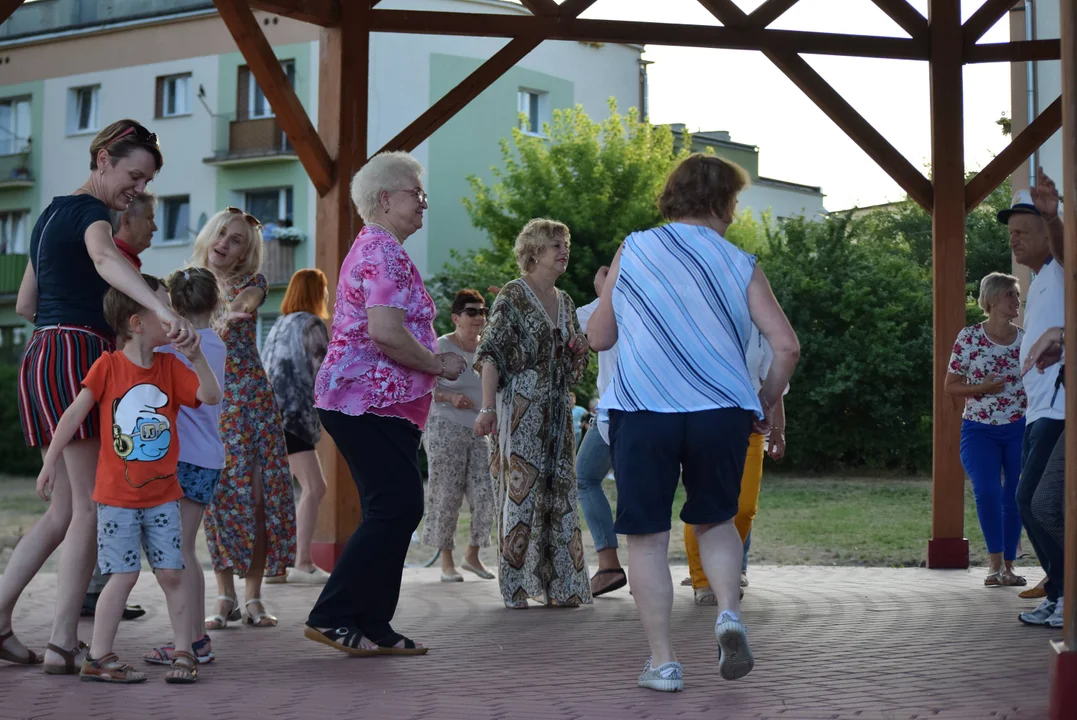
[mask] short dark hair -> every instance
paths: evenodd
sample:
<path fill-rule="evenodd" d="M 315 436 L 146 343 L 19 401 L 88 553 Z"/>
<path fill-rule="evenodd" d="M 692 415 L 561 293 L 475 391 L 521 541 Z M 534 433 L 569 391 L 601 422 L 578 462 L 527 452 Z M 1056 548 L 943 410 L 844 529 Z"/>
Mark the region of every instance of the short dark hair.
<path fill-rule="evenodd" d="M 460 314 L 468 304 L 477 303 L 485 305 L 485 301 L 483 297 L 476 289 L 466 288 L 459 291 L 452 302 L 451 309 L 451 314 Z"/>
<path fill-rule="evenodd" d="M 697 153 L 690 156 L 671 172 L 658 201 L 658 208 L 665 219 L 670 220 L 715 215 L 722 218 L 730 208 L 737 196 L 749 184 L 749 177 L 745 170 L 736 164 L 713 155 L 705 155 Z"/>
<path fill-rule="evenodd" d="M 98 170 L 97 156 L 101 149 L 106 149 L 114 166 L 119 159 L 127 157 L 139 149 L 146 151 L 153 157 L 156 171 L 160 171 L 163 165 L 163 157 L 156 136 L 135 120 L 123 119 L 111 124 L 98 133 L 90 145 L 90 170 Z"/>
<path fill-rule="evenodd" d="M 113 287 L 109 289 L 104 298 L 104 313 L 105 319 L 115 332 L 117 337 L 125 340 L 131 337 L 129 329 L 129 319 L 133 315 L 147 311 L 140 303 Z M 141 275 L 153 293 L 155 292 L 164 284 L 159 278 L 145 274 Z"/>
<path fill-rule="evenodd" d="M 182 317 L 189 318 L 206 314 L 213 315 L 219 309 L 221 302 L 220 286 L 216 278 L 209 269 L 200 267 L 189 267 L 173 273 L 167 280 L 167 285 L 173 310 Z"/>

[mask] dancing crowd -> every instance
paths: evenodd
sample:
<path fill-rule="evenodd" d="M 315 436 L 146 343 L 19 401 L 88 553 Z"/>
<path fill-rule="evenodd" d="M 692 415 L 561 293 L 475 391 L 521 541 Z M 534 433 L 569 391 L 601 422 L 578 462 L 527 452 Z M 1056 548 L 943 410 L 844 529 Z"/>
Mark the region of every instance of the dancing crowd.
<path fill-rule="evenodd" d="M 210 217 L 198 234 L 191 262 L 164 280 L 140 273 L 140 259 L 154 232 L 154 199 L 145 189 L 164 164 L 157 137 L 132 119 L 105 128 L 90 145 L 90 177 L 70 195 L 55 198 L 37 221 L 17 308 L 36 325 L 20 368 L 19 406 L 26 442 L 44 455 L 37 486 L 49 508 L 18 545 L 0 582 L 0 659 L 95 681 L 133 684 L 147 677 L 112 652 L 121 619 L 141 613 L 127 603 L 145 556 L 164 593 L 174 638 L 142 656 L 147 663 L 166 665 L 168 683 L 196 683 L 200 666 L 215 659 L 209 633 L 239 620 L 260 629 L 277 625 L 262 599 L 262 581 L 324 584 L 303 631 L 307 638 L 352 656 L 424 655 L 429 648 L 393 628 L 406 554 L 426 511 L 421 541 L 440 550 L 442 582 L 462 582 L 461 570 L 498 583 L 505 608 L 575 608 L 630 584 L 650 652 L 637 684 L 658 691 L 683 690 L 683 672 L 670 639 L 673 584 L 667 559 L 674 495 L 682 482 L 687 496 L 680 514 L 696 604 L 715 606 L 719 671 L 726 680 L 745 676 L 755 664 L 741 612 L 753 518 L 758 510 L 764 455 L 780 460 L 785 452 L 784 398 L 800 354 L 798 340 L 755 258 L 724 239 L 748 178 L 741 168 L 714 156 L 692 155 L 672 170 L 657 202 L 666 224 L 632 233 L 594 278 L 595 300 L 579 308 L 557 284 L 571 259 L 571 228 L 540 217 L 522 227 L 513 249 L 521 275 L 500 288 L 490 309 L 476 289 L 461 289 L 451 303 L 452 333 L 436 336 L 435 305 L 403 243 L 422 226 L 428 203 L 419 162 L 404 152 L 378 154 L 354 175 L 350 194 L 364 225 L 340 268 L 331 319 L 325 275 L 314 269 L 295 273 L 261 355 L 256 344 L 257 311 L 267 298 L 261 221 L 231 206 Z M 1017 279 L 996 273 L 984 278 L 980 301 L 988 320 L 961 331 L 945 389 L 966 402 L 961 446 L 991 558 L 987 585 L 1025 585 L 1013 567 L 1023 523 L 1048 576 L 1042 603 L 1021 621 L 1052 625 L 1061 619 L 1062 393 L 1053 365 L 1060 360 L 1062 313 L 1061 224 L 1055 187 L 1041 172 L 1040 183 L 998 218 L 1009 227 L 1015 258 L 1035 271 L 1022 332 Z M 340 450 L 358 489 L 364 517 L 329 574 L 312 562 L 312 534 L 326 486 L 315 450 L 324 427 Z M 25 648 L 11 628 L 14 606 L 24 588 L 63 540 L 53 629 L 44 655 Z M 203 523 L 217 586 L 216 608 L 206 616 L 204 580 L 194 541 Z M 589 413 L 569 391 L 579 380 L 597 351 L 599 399 Z M 458 567 L 454 555 L 458 518 L 465 496 L 471 511 L 468 545 Z M 581 509 L 598 553 L 598 569 L 589 575 L 580 522 Z M 497 568 L 485 568 L 479 556 L 496 522 Z M 79 613 L 94 615 L 93 638 L 87 647 L 76 635 Z M 617 486 L 616 518 L 601 485 L 612 468 Z M 618 558 L 618 534 L 628 536 L 628 568 Z M 419 455 L 421 443 L 429 463 L 425 497 Z M 242 605 L 234 578 L 244 582 Z"/>

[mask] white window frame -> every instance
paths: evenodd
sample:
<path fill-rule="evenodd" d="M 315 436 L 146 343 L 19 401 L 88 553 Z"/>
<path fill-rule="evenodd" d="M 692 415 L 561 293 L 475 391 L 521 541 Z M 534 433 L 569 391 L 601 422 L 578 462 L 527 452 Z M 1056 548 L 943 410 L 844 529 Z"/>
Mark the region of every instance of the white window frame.
<path fill-rule="evenodd" d="M 248 196 L 251 194 L 259 194 L 277 190 L 278 194 L 278 209 L 276 217 L 270 218 L 257 217 L 257 219 L 264 224 L 275 223 L 279 220 L 287 217 L 287 201 L 289 192 L 293 192 L 293 215 L 294 213 L 294 188 L 291 186 L 283 186 L 278 188 L 251 189 L 242 192 L 242 206 L 246 212 L 249 212 Z"/>
<path fill-rule="evenodd" d="M 167 118 L 184 116 L 192 114 L 191 91 L 191 72 L 162 77 L 161 118 Z M 171 84 L 174 89 L 175 107 L 171 113 L 168 109 L 168 102 L 169 96 L 168 89 Z"/>
<path fill-rule="evenodd" d="M 161 221 L 158 228 L 157 238 L 154 243 L 161 246 L 170 246 L 185 245 L 191 242 L 193 234 L 190 227 L 191 209 L 190 195 L 173 195 L 158 197 L 158 206 L 160 213 Z M 181 232 L 181 237 L 171 238 L 166 237 L 171 219 L 171 210 L 168 203 L 184 199 L 188 207 L 188 223 L 186 227 L 176 229 Z"/>
<path fill-rule="evenodd" d="M 250 79 L 248 85 L 248 119 L 262 119 L 275 117 L 275 113 L 271 107 L 269 102 L 258 84 L 253 72 L 248 69 Z M 281 61 L 281 64 L 290 82 L 294 85 L 295 69 L 295 61 L 291 59 Z M 260 95 L 264 102 L 263 114 L 256 114 L 256 100 Z"/>
<path fill-rule="evenodd" d="M 25 255 L 29 253 L 30 237 L 30 231 L 29 220 L 30 210 L 17 209 L 19 210 L 4 211 L 0 212 L 0 234 L 13 240 L 12 244 L 3 246 L 3 254 L 12 255 Z"/>
<path fill-rule="evenodd" d="M 9 107 L 9 116 L 12 121 L 12 128 L 0 128 L 0 143 L 10 143 L 10 152 L 0 152 L 0 156 L 18 155 L 29 151 L 32 125 L 32 114 L 31 97 L 22 97 L 0 98 L 0 105 L 5 105 Z M 0 150 L 5 149 L 0 144 Z"/>
<path fill-rule="evenodd" d="M 75 135 L 88 134 L 98 132 L 100 128 L 99 122 L 100 102 L 100 85 L 89 85 L 69 88 L 68 111 L 68 135 Z M 82 91 L 91 91 L 89 125 L 85 127 L 78 126 L 81 116 L 79 101 L 79 96 Z"/>
<path fill-rule="evenodd" d="M 537 98 L 536 118 L 537 122 L 535 127 L 526 127 L 519 121 L 516 126 L 526 135 L 537 137 L 545 137 L 543 130 L 543 124 L 552 122 L 548 92 L 529 88 L 519 88 L 517 113 L 528 116 L 528 122 L 530 126 L 531 114 L 531 97 Z"/>

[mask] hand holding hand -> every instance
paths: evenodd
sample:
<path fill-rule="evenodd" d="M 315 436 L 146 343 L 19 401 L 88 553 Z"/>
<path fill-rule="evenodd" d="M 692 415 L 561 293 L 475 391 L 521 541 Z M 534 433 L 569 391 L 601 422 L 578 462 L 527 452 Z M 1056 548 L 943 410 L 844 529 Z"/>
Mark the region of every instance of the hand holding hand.
<path fill-rule="evenodd" d="M 590 348 L 588 339 L 586 335 L 581 333 L 574 336 L 569 343 L 569 348 L 574 354 L 578 356 L 586 354 Z"/>
<path fill-rule="evenodd" d="M 189 321 L 167 308 L 156 314 L 166 332 L 171 343 L 178 348 L 189 346 L 199 347 L 201 336 Z"/>
<path fill-rule="evenodd" d="M 786 441 L 783 428 L 772 428 L 770 433 L 767 450 L 769 455 L 773 460 L 778 461 L 782 460 L 786 451 Z"/>
<path fill-rule="evenodd" d="M 437 356 L 442 363 L 442 369 L 438 376 L 450 380 L 455 380 L 466 370 L 466 362 L 463 357 L 458 354 L 450 352 L 437 354 Z"/>

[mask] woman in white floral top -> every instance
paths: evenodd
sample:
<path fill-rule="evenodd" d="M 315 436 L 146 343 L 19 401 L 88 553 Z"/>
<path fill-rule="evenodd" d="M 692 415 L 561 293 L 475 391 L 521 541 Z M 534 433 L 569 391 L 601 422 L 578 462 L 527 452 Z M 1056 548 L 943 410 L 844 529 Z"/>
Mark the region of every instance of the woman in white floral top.
<path fill-rule="evenodd" d="M 978 305 L 987 313 L 987 321 L 962 329 L 955 343 L 945 383 L 946 393 L 965 399 L 960 450 L 963 465 L 973 485 L 978 515 L 990 558 L 985 586 L 1023 586 L 1027 581 L 1012 570 L 1023 525 L 1016 501 L 1016 491 L 1022 466 L 1022 440 L 1025 426 L 1026 396 L 1022 382 L 1019 356 L 1023 330 L 1014 323 L 1020 311 L 1020 290 L 1017 278 L 1000 273 L 991 273 L 982 279 Z"/>

